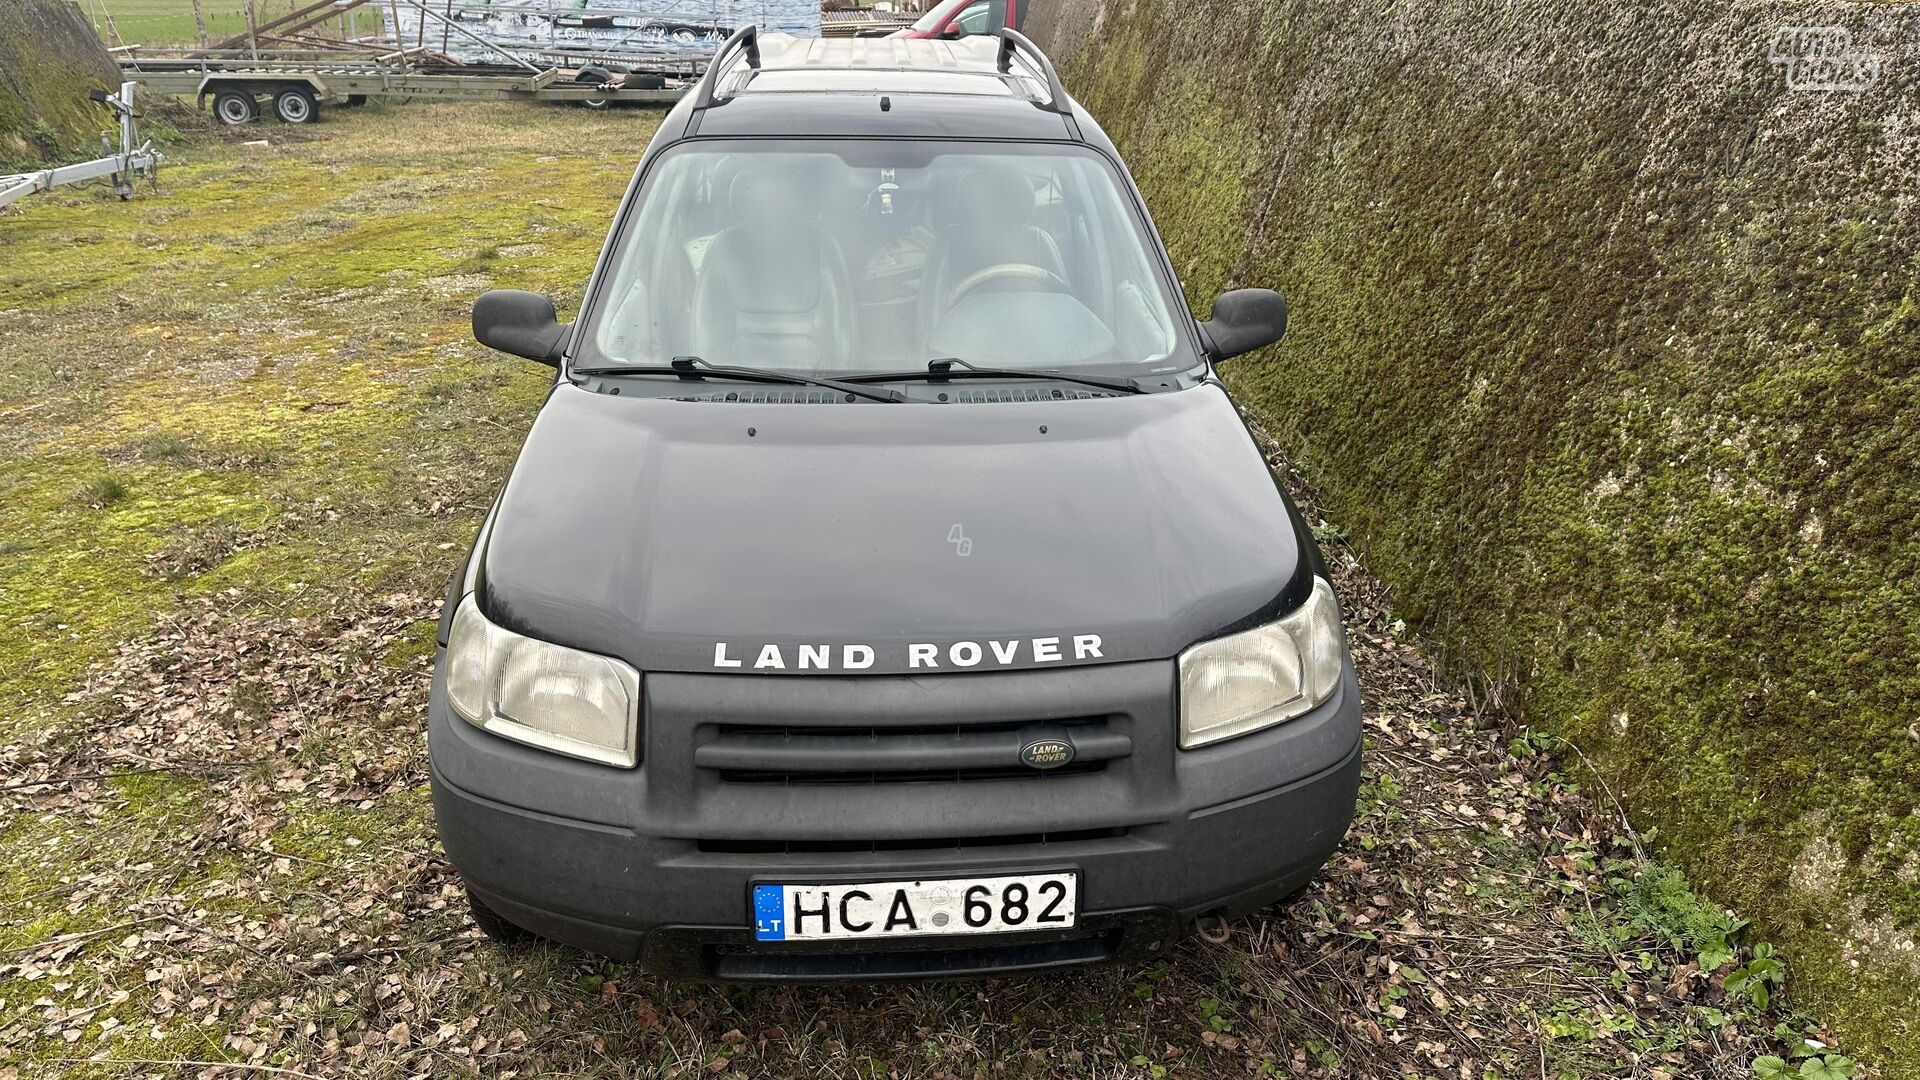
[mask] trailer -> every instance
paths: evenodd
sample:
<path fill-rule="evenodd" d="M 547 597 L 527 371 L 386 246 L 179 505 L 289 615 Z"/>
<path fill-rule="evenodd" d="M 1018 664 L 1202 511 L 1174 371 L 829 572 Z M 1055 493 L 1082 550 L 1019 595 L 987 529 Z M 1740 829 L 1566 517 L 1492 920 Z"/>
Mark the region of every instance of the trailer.
<path fill-rule="evenodd" d="M 595 107 L 619 103 L 666 104 L 677 100 L 699 78 L 715 49 L 742 24 L 812 37 L 823 29 L 819 0 L 508 0 L 311 0 L 303 6 L 296 0 L 288 12 L 256 24 L 251 6 L 246 31 L 193 49 L 114 48 L 124 76 L 143 83 L 152 93 L 193 96 L 226 125 L 250 124 L 268 110 L 284 123 L 313 123 L 326 101 L 357 105 L 373 97 L 428 98 L 495 98 L 583 103 Z M 382 27 L 373 37 L 328 38 L 329 24 L 364 6 L 379 14 Z M 855 32 L 876 30 L 870 19 L 835 30 Z"/>
<path fill-rule="evenodd" d="M 141 82 L 150 93 L 192 96 L 204 107 L 210 99 L 215 117 L 227 126 L 251 123 L 262 115 L 263 98 L 275 117 L 284 123 L 309 123 L 318 120 L 322 103 L 357 105 L 375 97 L 418 99 L 499 99 L 582 103 L 598 107 L 612 102 L 658 104 L 675 102 L 684 92 L 685 80 L 694 76 L 658 75 L 644 86 L 610 86 L 607 77 L 586 68 L 575 70 L 526 64 L 463 64 L 393 53 L 356 58 L 335 53 L 270 52 L 259 55 L 148 56 L 128 49 L 118 57 L 124 78 Z"/>
<path fill-rule="evenodd" d="M 153 183 L 162 157 L 149 143 L 139 141 L 134 106 L 135 82 L 123 82 L 117 97 L 96 89 L 90 93 L 91 99 L 112 109 L 119 120 L 120 150 L 115 154 L 106 134 L 102 136 L 103 155 L 93 160 L 25 173 L 0 175 L 0 207 L 4 207 L 29 195 L 59 187 L 101 178 L 110 178 L 116 193 L 123 201 L 132 197 L 134 178 L 143 176 Z"/>

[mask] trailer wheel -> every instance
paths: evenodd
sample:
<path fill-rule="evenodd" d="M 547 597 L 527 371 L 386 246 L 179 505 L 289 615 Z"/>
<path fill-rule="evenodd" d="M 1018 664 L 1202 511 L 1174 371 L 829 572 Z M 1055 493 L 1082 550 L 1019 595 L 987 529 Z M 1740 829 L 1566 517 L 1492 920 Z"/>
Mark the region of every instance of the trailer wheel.
<path fill-rule="evenodd" d="M 275 116 L 284 123 L 293 124 L 311 123 L 318 119 L 319 106 L 317 99 L 311 90 L 304 86 L 288 86 L 277 91 L 272 99 Z"/>
<path fill-rule="evenodd" d="M 349 107 L 357 107 L 364 106 L 368 100 L 368 96 L 364 94 L 348 94 L 345 100 L 345 105 Z"/>
<path fill-rule="evenodd" d="M 225 126 L 239 126 L 254 122 L 259 116 L 259 104 L 251 93 L 236 89 L 228 88 L 216 91 L 213 102 L 213 110 L 217 119 Z"/>
<path fill-rule="evenodd" d="M 574 77 L 574 83 L 591 86 L 604 86 L 611 82 L 615 76 L 610 69 L 594 65 L 587 65 L 578 70 Z M 582 104 L 589 110 L 604 110 L 609 106 L 610 100 L 606 98 L 583 99 Z"/>

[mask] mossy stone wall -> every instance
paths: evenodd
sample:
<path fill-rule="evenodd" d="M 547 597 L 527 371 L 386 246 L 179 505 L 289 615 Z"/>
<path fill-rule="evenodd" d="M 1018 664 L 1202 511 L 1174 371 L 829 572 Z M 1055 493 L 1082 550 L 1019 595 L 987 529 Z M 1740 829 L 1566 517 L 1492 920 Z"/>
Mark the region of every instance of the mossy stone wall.
<path fill-rule="evenodd" d="M 106 108 L 91 102 L 87 96 L 91 89 L 119 90 L 120 79 L 116 66 L 77 6 L 67 0 L 0 0 L 0 172 L 11 166 L 27 168 L 41 162 L 60 163 L 97 149 L 99 132 L 117 129 L 117 123 Z"/>
<path fill-rule="evenodd" d="M 1056 0 L 1028 25 L 1061 62 L 1071 88 L 1127 154 L 1199 309 L 1225 286 L 1273 285 L 1294 303 L 1285 344 L 1225 366 L 1226 377 L 1324 487 L 1323 502 L 1481 697 L 1577 740 L 1631 810 L 1698 881 L 1787 948 L 1794 991 L 1889 1075 L 1920 1075 L 1920 528 L 1920 4 L 1470 2 L 1464 0 Z M 1769 53 L 1779 29 L 1845 27 L 1854 51 L 1878 56 L 1878 80 L 1860 90 L 1795 89 Z"/>

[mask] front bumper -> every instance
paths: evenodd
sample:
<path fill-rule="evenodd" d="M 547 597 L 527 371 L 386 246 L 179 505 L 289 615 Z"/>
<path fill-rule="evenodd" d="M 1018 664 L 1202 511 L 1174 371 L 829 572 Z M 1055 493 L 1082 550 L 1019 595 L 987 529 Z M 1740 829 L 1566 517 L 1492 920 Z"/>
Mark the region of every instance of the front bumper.
<path fill-rule="evenodd" d="M 1317 710 L 1269 730 L 1191 751 L 1178 750 L 1173 661 L 929 677 L 792 677 L 650 674 L 645 682 L 644 764 L 637 770 L 611 769 L 534 750 L 484 733 L 452 716 L 436 678 L 428 725 L 437 827 L 449 856 L 478 896 L 510 921 L 551 939 L 674 975 L 731 980 L 869 979 L 986 974 L 1147 957 L 1165 949 L 1204 914 L 1243 915 L 1301 888 L 1336 848 L 1353 813 L 1360 766 L 1360 699 L 1350 668 L 1339 691 Z M 1093 771 L 903 782 L 879 773 L 858 782 L 796 783 L 696 766 L 695 750 L 745 723 L 785 723 L 876 733 L 943 724 L 1048 723 L 1097 716 L 1103 729 L 1128 735 L 1132 752 Z M 857 943 L 755 943 L 749 898 L 752 883 L 923 879 L 1060 869 L 1081 873 L 1080 922 L 1074 930 L 979 939 L 925 938 Z"/>

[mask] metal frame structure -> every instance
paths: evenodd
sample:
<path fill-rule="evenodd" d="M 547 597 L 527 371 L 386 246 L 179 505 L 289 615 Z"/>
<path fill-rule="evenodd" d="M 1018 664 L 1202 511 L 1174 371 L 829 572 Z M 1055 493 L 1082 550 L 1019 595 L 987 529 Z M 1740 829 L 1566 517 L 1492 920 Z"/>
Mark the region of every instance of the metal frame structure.
<path fill-rule="evenodd" d="M 476 35 L 453 15 L 453 0 L 438 11 L 428 0 L 383 0 L 390 11 L 417 10 L 422 26 L 439 23 L 443 39 L 457 35 L 498 55 L 497 63 L 462 62 L 433 51 L 426 43 L 397 49 L 385 41 L 335 41 L 308 36 L 313 26 L 348 10 L 379 0 L 321 0 L 203 48 L 121 47 L 113 50 L 125 78 L 141 81 L 150 93 L 195 96 L 203 105 L 207 97 L 244 96 L 249 102 L 235 107 L 237 119 L 219 116 L 227 124 L 250 122 L 260 111 L 255 98 L 304 93 L 311 104 L 331 99 L 353 103 L 376 96 L 431 99 L 509 99 L 583 103 L 597 108 L 609 103 L 671 104 L 700 73 L 705 60 L 668 59 L 641 50 L 574 56 L 536 50 L 521 56 Z M 655 75 L 652 86 L 608 87 L 579 76 L 605 63 Z M 309 105 L 296 122 L 314 119 L 318 113 Z M 593 9 L 577 9 L 575 16 L 595 15 Z"/>
<path fill-rule="evenodd" d="M 115 192 L 122 200 L 132 198 L 134 177 L 143 176 L 153 182 L 163 155 L 152 149 L 151 141 L 139 142 L 133 103 L 137 82 L 123 82 L 117 97 L 98 90 L 92 92 L 92 99 L 110 107 L 118 116 L 120 129 L 120 150 L 89 161 L 32 172 L 0 176 L 0 207 L 6 206 L 31 194 L 103 177 L 112 177 Z M 102 148 L 111 152 L 111 143 L 103 133 Z"/>
<path fill-rule="evenodd" d="M 686 60 L 679 54 L 663 56 L 645 48 L 622 48 L 628 40 L 659 22 L 626 9 L 560 5 L 560 0 L 545 0 L 546 6 L 493 6 L 492 0 L 317 0 L 264 23 L 250 24 L 247 30 L 192 51 L 193 56 L 243 55 L 257 61 L 287 48 L 353 53 L 385 53 L 404 64 L 410 55 L 434 56 L 446 52 L 457 34 L 460 43 L 483 49 L 500 61 L 532 71 L 543 70 L 527 57 L 549 53 L 607 55 L 635 65 Z M 584 24 L 602 21 L 613 27 L 623 19 L 644 21 L 618 43 L 570 48 L 550 36 L 544 41 L 534 37 L 516 49 L 484 37 L 465 25 L 468 14 L 519 13 Z M 409 47 L 400 26 L 392 27 L 392 47 L 383 39 L 331 40 L 316 30 L 320 25 L 363 6 L 388 12 L 397 23 L 403 10 L 419 13 L 419 38 Z M 438 25 L 439 50 L 431 49 L 429 25 Z M 717 33 L 722 27 L 701 24 L 685 28 Z"/>
<path fill-rule="evenodd" d="M 1075 138 L 1079 137 L 1070 99 L 1053 64 L 1031 39 L 1010 27 L 998 31 L 993 71 L 1010 85 L 1016 80 L 1033 79 L 1037 94 L 1042 88 L 1047 96 L 1033 99 L 1035 107 L 1058 114 L 1066 121 Z M 694 88 L 693 110 L 697 113 L 725 100 L 745 86 L 739 81 L 723 92 L 722 82 L 733 74 L 737 61 L 744 59 L 750 74 L 763 69 L 758 27 L 749 23 L 735 32 L 712 57 L 704 74 Z M 886 69 L 871 64 L 862 70 L 908 70 L 903 68 Z M 1017 58 L 1026 72 L 1015 71 L 1014 64 Z"/>
<path fill-rule="evenodd" d="M 123 76 L 143 82 L 151 93 L 205 97 L 227 86 L 249 93 L 269 94 L 296 83 L 323 97 L 381 96 L 438 99 L 517 99 L 579 102 L 613 100 L 641 103 L 669 103 L 681 97 L 680 88 L 608 90 L 594 85 L 573 82 L 560 68 L 522 68 L 505 66 L 401 64 L 397 57 L 366 60 L 318 57 L 310 59 L 252 59 L 240 57 L 146 58 L 125 57 L 120 60 Z"/>

